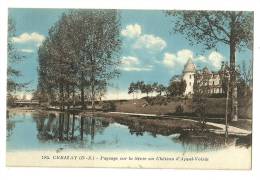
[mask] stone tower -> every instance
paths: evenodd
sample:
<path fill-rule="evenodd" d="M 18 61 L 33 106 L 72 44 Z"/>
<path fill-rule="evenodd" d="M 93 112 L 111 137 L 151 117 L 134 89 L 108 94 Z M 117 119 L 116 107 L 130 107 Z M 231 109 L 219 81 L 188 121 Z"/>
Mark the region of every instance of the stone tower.
<path fill-rule="evenodd" d="M 186 91 L 185 89 L 184 95 L 189 95 L 193 94 L 193 89 L 194 79 L 194 75 L 196 71 L 196 67 L 194 63 L 193 63 L 191 59 L 189 59 L 185 65 L 184 68 L 183 72 L 183 76 L 182 79 L 186 81 Z"/>

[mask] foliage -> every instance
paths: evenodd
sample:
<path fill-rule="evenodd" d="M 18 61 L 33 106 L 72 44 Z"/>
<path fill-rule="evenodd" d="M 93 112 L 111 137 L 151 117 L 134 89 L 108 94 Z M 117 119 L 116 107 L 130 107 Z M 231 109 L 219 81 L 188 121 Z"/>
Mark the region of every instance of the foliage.
<path fill-rule="evenodd" d="M 136 94 L 138 91 L 137 83 L 131 82 L 128 89 L 128 94 L 133 94 L 133 101 L 134 99 L 135 92 Z"/>
<path fill-rule="evenodd" d="M 239 67 L 239 75 L 237 79 L 238 97 L 244 97 L 244 96 L 248 97 L 252 97 L 253 78 L 253 64 L 252 60 L 249 60 L 248 66 L 246 66 L 246 62 L 244 61 L 242 62 L 242 66 L 241 70 Z"/>
<path fill-rule="evenodd" d="M 156 92 L 157 93 L 161 96 L 163 93 L 164 91 L 165 93 L 166 87 L 164 85 L 160 84 L 159 84 L 156 82 L 152 83 L 154 84 L 144 83 L 144 81 L 137 81 L 136 83 L 132 82 L 130 84 L 128 90 L 128 94 L 132 94 L 140 92 L 141 93 L 145 93 L 146 95 L 146 97 L 148 97 L 150 93 Z"/>
<path fill-rule="evenodd" d="M 199 44 L 203 44 L 207 49 L 211 49 L 215 47 L 220 42 L 230 45 L 231 41 L 235 42 L 237 48 L 247 47 L 252 49 L 253 41 L 253 12 L 243 11 L 181 11 L 167 11 L 167 15 L 174 16 L 173 21 L 174 22 L 173 31 L 175 33 L 177 32 L 183 34 L 189 40 L 192 45 Z"/>
<path fill-rule="evenodd" d="M 141 87 L 141 91 L 142 93 L 146 93 L 146 94 L 148 98 L 149 93 L 153 92 L 153 88 L 151 84 L 143 84 Z"/>
<path fill-rule="evenodd" d="M 182 96 L 186 88 L 186 83 L 184 80 L 178 81 L 171 80 L 170 83 L 171 84 L 167 87 L 162 84 L 160 84 L 156 82 L 150 84 L 143 81 L 131 82 L 128 89 L 128 94 L 133 94 L 133 100 L 134 98 L 134 94 L 137 93 L 146 94 L 146 97 L 144 98 L 147 102 L 148 104 L 153 105 L 157 104 L 158 105 L 166 105 L 172 98 L 170 97 L 181 96 Z M 156 93 L 156 96 L 152 97 L 148 95 L 152 93 Z"/>
<path fill-rule="evenodd" d="M 48 37 L 46 39 L 40 47 L 38 53 L 39 67 L 38 92 L 47 94 L 49 102 L 55 101 L 60 103 L 61 108 L 70 102 L 77 103 L 76 101 L 80 99 L 82 108 L 85 108 L 85 101 L 87 100 L 91 101 L 93 111 L 95 108 L 95 101 L 102 98 L 109 83 L 109 80 L 118 76 L 119 75 L 118 64 L 119 64 L 118 55 L 121 43 L 119 29 L 120 26 L 118 14 L 116 10 L 73 10 L 63 14 L 59 21 L 55 23 L 55 25 L 50 28 Z"/>
<path fill-rule="evenodd" d="M 13 92 L 14 92 L 17 90 L 19 90 L 24 87 L 24 85 L 20 83 L 16 82 L 16 80 L 15 79 L 20 76 L 21 76 L 21 72 L 13 68 L 12 65 L 20 61 L 22 57 L 21 56 L 18 52 L 14 45 L 13 38 L 15 35 L 15 25 L 12 19 L 10 17 L 8 20 L 8 54 L 7 73 L 7 91 L 9 95 L 8 97 L 11 97 Z"/>
<path fill-rule="evenodd" d="M 249 65 L 246 69 L 245 62 L 243 62 L 242 67 L 242 69 L 238 68 L 236 70 L 236 79 L 237 93 L 238 97 L 242 97 L 246 96 L 248 97 L 252 96 L 252 80 L 253 82 L 252 75 L 252 64 L 249 64 Z M 228 81 L 227 77 L 222 74 L 220 77 L 221 77 L 221 81 L 223 92 L 223 94 L 226 98 L 228 83 Z M 230 71 L 230 68 L 226 63 L 223 68 L 223 72 L 228 71 Z"/>
<path fill-rule="evenodd" d="M 195 112 L 198 116 L 200 121 L 201 124 L 202 122 L 203 127 L 203 129 L 206 123 L 207 113 L 207 108 L 208 98 L 210 95 L 210 88 L 209 84 L 210 76 L 204 72 L 202 73 L 196 72 L 195 76 L 194 77 L 194 83 L 193 87 L 194 92 L 193 97 L 193 107 Z"/>
<path fill-rule="evenodd" d="M 21 62 L 24 57 L 18 52 L 14 44 L 13 38 L 16 34 L 15 24 L 12 18 L 10 17 L 9 16 L 8 23 L 8 41 L 7 46 L 8 50 L 7 65 L 7 106 L 13 106 L 15 99 L 16 101 L 15 92 L 23 89 L 27 87 L 30 82 L 23 83 L 19 82 L 17 82 L 17 78 L 21 76 L 22 76 L 21 72 L 13 67 L 15 65 L 14 64 Z"/>
<path fill-rule="evenodd" d="M 167 97 L 158 95 L 154 97 L 146 97 L 144 98 L 147 102 L 149 105 L 167 105 L 169 103 L 170 99 Z"/>
<path fill-rule="evenodd" d="M 155 86 L 155 91 L 161 96 L 163 93 L 164 92 L 166 91 L 166 87 L 162 84 L 157 84 L 156 88 Z"/>
<path fill-rule="evenodd" d="M 235 55 L 236 51 L 245 48 L 253 49 L 253 12 L 243 11 L 166 11 L 167 15 L 175 17 L 173 19 L 174 24 L 173 28 L 173 32 L 176 33 L 177 32 L 183 34 L 189 41 L 191 45 L 200 44 L 204 45 L 208 49 L 216 48 L 218 43 L 223 43 L 228 45 L 230 53 L 230 84 L 229 84 L 231 91 L 231 119 L 235 120 L 237 116 L 237 106 L 236 69 L 236 62 Z"/>
<path fill-rule="evenodd" d="M 178 114 L 182 114 L 184 111 L 184 107 L 182 105 L 178 105 L 177 107 L 176 105 L 175 113 Z"/>
<path fill-rule="evenodd" d="M 102 110 L 106 112 L 113 111 L 117 110 L 116 109 L 116 106 L 114 102 L 110 101 L 106 102 L 105 101 L 102 105 Z"/>
<path fill-rule="evenodd" d="M 246 85 L 249 85 L 247 86 L 252 87 L 253 83 L 253 61 L 251 60 L 247 60 L 250 62 L 246 63 L 246 61 L 243 61 L 242 63 L 242 67 L 240 71 L 241 80 L 242 78 Z M 246 65 L 247 64 L 249 65 Z"/>
<path fill-rule="evenodd" d="M 210 93 L 209 98 L 226 98 L 226 95 L 223 93 L 213 93 L 215 94 L 211 94 Z"/>
<path fill-rule="evenodd" d="M 186 82 L 185 80 L 181 80 L 179 81 L 170 81 L 170 83 L 167 89 L 167 95 L 170 96 L 182 96 L 184 94 L 186 87 Z"/>

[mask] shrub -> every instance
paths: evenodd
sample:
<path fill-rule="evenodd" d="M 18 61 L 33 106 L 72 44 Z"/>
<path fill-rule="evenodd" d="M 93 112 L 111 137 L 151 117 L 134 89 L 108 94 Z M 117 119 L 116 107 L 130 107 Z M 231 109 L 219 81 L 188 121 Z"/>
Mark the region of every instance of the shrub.
<path fill-rule="evenodd" d="M 177 107 L 176 105 L 175 113 L 178 114 L 182 114 L 184 111 L 184 107 L 182 105 L 178 105 Z"/>
<path fill-rule="evenodd" d="M 167 105 L 168 101 L 169 103 L 169 98 L 167 98 L 163 96 L 158 95 L 154 97 L 146 97 L 142 98 L 145 99 L 148 104 L 152 106 L 155 105 Z"/>
<path fill-rule="evenodd" d="M 111 111 L 115 111 L 116 110 L 116 106 L 114 102 L 110 101 L 106 102 L 105 101 L 102 105 L 102 110 L 106 112 Z"/>
<path fill-rule="evenodd" d="M 222 98 L 227 96 L 223 93 L 218 93 L 216 94 L 211 94 L 210 93 L 209 98 Z"/>

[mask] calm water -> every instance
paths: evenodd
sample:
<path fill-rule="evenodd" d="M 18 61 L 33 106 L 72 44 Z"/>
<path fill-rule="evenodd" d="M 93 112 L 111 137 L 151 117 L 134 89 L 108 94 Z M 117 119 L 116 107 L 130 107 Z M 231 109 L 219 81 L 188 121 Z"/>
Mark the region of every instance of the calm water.
<path fill-rule="evenodd" d="M 209 136 L 199 136 L 185 135 L 173 132 L 169 135 L 162 135 L 163 133 L 146 131 L 130 124 L 124 123 L 124 125 L 117 122 L 100 118 L 81 117 L 67 114 L 54 114 L 34 112 L 18 112 L 14 113 L 10 113 L 7 122 L 7 151 L 24 150 L 57 150 L 59 151 L 67 149 L 80 150 L 128 150 L 161 151 L 179 151 L 183 152 L 188 151 L 209 151 L 223 148 L 224 141 L 222 137 L 213 135 Z M 236 138 L 231 138 L 231 144 L 235 142 Z"/>

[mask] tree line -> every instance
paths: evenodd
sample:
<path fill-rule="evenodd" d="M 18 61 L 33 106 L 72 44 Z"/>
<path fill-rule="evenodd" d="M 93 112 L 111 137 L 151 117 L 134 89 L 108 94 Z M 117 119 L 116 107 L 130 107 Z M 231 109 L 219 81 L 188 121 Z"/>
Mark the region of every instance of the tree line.
<path fill-rule="evenodd" d="M 156 93 L 158 97 L 159 96 L 168 96 L 166 97 L 173 96 L 181 96 L 185 92 L 186 86 L 186 82 L 183 80 L 175 80 L 175 75 L 170 81 L 169 85 L 167 86 L 157 83 L 159 82 L 150 83 L 146 83 L 143 81 L 131 82 L 128 88 L 128 94 L 133 94 L 133 100 L 136 93 L 146 94 L 146 98 L 148 98 L 150 93 L 151 94 Z"/>
<path fill-rule="evenodd" d="M 14 68 L 14 65 L 22 62 L 25 57 L 26 56 L 21 55 L 17 49 L 14 43 L 13 38 L 16 34 L 16 29 L 14 20 L 10 17 L 8 19 L 8 30 L 7 49 L 8 53 L 7 54 L 7 106 L 12 106 L 14 102 L 16 99 L 16 95 L 15 95 L 17 91 L 27 88 L 27 86 L 31 83 L 29 82 L 18 82 L 17 79 L 22 76 L 22 72 L 16 68 Z"/>
<path fill-rule="evenodd" d="M 119 76 L 118 66 L 120 62 L 118 59 L 121 45 L 120 34 L 120 20 L 117 10 L 73 10 L 67 13 L 63 13 L 61 17 L 50 29 L 47 37 L 39 48 L 38 53 L 39 68 L 38 69 L 38 86 L 35 95 L 42 101 L 47 101 L 59 106 L 62 111 L 65 107 L 69 108 L 78 104 L 85 110 L 87 102 L 91 102 L 92 111 L 95 109 L 95 102 L 103 96 L 111 79 Z"/>

